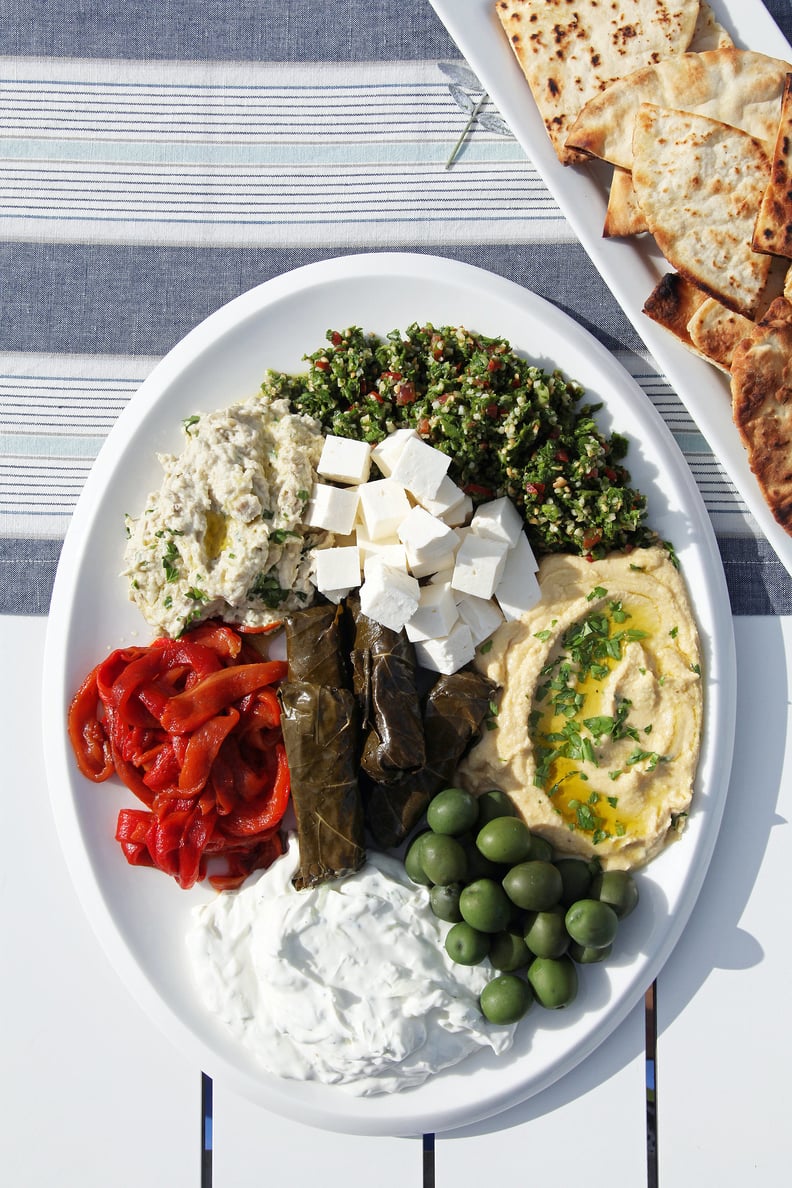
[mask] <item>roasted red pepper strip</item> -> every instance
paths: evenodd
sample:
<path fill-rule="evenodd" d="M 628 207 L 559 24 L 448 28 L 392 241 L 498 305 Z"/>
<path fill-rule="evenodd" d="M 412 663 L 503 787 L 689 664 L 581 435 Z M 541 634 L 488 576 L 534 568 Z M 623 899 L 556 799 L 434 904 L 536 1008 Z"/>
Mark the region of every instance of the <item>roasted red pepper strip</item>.
<path fill-rule="evenodd" d="M 189 733 L 234 702 L 261 687 L 282 680 L 286 675 L 288 666 L 285 661 L 263 661 L 259 663 L 226 668 L 211 674 L 193 688 L 185 690 L 171 699 L 165 709 L 160 720 L 164 728 L 175 733 Z"/>
<path fill-rule="evenodd" d="M 281 820 L 287 807 L 290 793 L 290 775 L 286 759 L 285 748 L 282 743 L 278 743 L 275 748 L 277 759 L 277 772 L 272 789 L 254 801 L 230 813 L 219 820 L 219 827 L 224 834 L 235 836 L 247 836 L 264 832 L 270 829 Z"/>
<path fill-rule="evenodd" d="M 210 775 L 212 766 L 223 742 L 239 722 L 240 713 L 231 706 L 223 715 L 217 715 L 197 728 L 189 737 L 184 756 L 184 761 L 178 776 L 178 785 L 181 796 L 194 796 L 202 791 Z"/>
<path fill-rule="evenodd" d="M 103 782 L 113 773 L 114 766 L 110 744 L 103 726 L 96 716 L 100 702 L 95 669 L 85 678 L 71 704 L 68 717 L 68 731 L 79 769 L 83 775 L 95 782 Z"/>
<path fill-rule="evenodd" d="M 182 888 L 208 876 L 215 887 L 236 887 L 253 871 L 269 864 L 283 849 L 277 830 L 289 800 L 290 782 L 280 728 L 280 710 L 273 686 L 287 674 L 286 662 L 262 660 L 259 650 L 228 626 L 207 622 L 179 640 L 161 639 L 150 646 L 115 650 L 87 676 L 71 703 L 67 726 L 80 771 L 97 783 L 115 772 L 147 808 L 120 810 L 115 836 L 130 864 L 155 867 L 175 878 Z M 208 859 L 225 861 L 227 870 L 207 872 Z"/>

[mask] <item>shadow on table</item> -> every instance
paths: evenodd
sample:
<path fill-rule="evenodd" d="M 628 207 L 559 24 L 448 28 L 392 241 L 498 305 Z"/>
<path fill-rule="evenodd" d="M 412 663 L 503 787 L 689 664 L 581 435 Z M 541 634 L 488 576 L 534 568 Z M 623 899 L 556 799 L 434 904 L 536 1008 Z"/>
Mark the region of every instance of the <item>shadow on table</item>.
<path fill-rule="evenodd" d="M 644 1009 L 642 1000 L 633 1011 L 593 1053 L 551 1086 L 525 1101 L 492 1117 L 471 1125 L 443 1132 L 436 1137 L 445 1141 L 457 1138 L 467 1138 L 502 1131 L 514 1126 L 520 1126 L 553 1112 L 584 1096 L 609 1080 L 644 1052 Z M 639 1022 L 635 1022 L 634 1015 L 639 1016 Z"/>
<path fill-rule="evenodd" d="M 734 621 L 738 644 L 737 686 L 752 693 L 739 695 L 733 766 L 722 824 L 706 880 L 686 929 L 659 979 L 660 1029 L 665 1030 L 682 1011 L 714 969 L 749 970 L 765 958 L 759 940 L 739 926 L 755 884 L 774 827 L 787 822 L 776 810 L 785 757 L 789 698 L 788 675 L 781 621 L 773 620 L 762 635 L 762 648 L 740 647 L 740 619 Z"/>

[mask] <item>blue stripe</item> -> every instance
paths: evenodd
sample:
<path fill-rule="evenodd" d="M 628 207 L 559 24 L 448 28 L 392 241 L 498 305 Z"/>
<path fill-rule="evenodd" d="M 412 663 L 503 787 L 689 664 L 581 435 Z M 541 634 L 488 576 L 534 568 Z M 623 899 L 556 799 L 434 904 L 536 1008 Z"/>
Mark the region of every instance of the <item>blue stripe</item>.
<path fill-rule="evenodd" d="M 296 227 L 317 226 L 397 224 L 423 224 L 446 223 L 451 216 L 420 214 L 409 216 L 405 214 L 382 217 L 365 216 L 360 213 L 345 215 L 339 208 L 332 208 L 324 218 L 310 218 L 290 216 L 281 218 L 267 218 L 259 217 L 243 219 L 224 216 L 217 221 L 225 226 L 271 227 L 276 226 Z M 54 211 L 47 215 L 24 213 L 17 216 L 7 216 L 9 222 L 13 218 L 35 221 L 77 222 L 82 223 L 158 224 L 165 220 L 168 225 L 205 225 L 208 221 L 205 214 L 199 213 L 193 218 L 165 216 L 155 211 L 148 217 L 126 215 L 120 216 L 102 214 L 92 215 L 87 212 L 76 215 L 67 215 Z M 491 224 L 494 220 L 493 213 L 477 215 L 465 212 L 465 222 Z M 567 220 L 555 210 L 549 209 L 541 220 L 565 225 Z M 525 223 L 525 212 L 514 212 L 508 215 L 499 215 L 498 221 Z"/>
<path fill-rule="evenodd" d="M 688 455 L 697 454 L 702 454 L 711 455 L 711 450 L 701 432 L 684 432 L 674 433 L 675 440 L 684 454 Z"/>
<path fill-rule="evenodd" d="M 0 12 L 4 54 L 96 58 L 278 62 L 307 61 L 365 62 L 375 60 L 458 59 L 461 55 L 429 4 L 412 5 L 406 21 L 403 0 L 321 0 L 321 4 L 307 5 L 305 0 L 279 0 L 277 6 L 257 0 L 214 0 L 208 4 L 196 4 L 194 0 L 170 0 L 166 5 L 144 0 L 59 0 L 58 4 L 36 3 L 32 14 L 30 0 L 3 0 Z"/>
<path fill-rule="evenodd" d="M 0 434 L 0 454 L 5 457 L 30 457 L 40 459 L 48 457 L 57 458 L 95 458 L 106 434 L 102 433 L 94 437 L 85 437 L 33 434 Z"/>
<path fill-rule="evenodd" d="M 0 245 L 0 274 L 4 279 L 3 350 L 41 353 L 135 355 L 162 356 L 192 328 L 221 305 L 266 280 L 306 263 L 371 250 L 339 248 L 204 248 L 165 246 L 14 242 Z M 524 285 L 563 308 L 614 352 L 646 350 L 583 249 L 578 243 L 475 245 L 452 246 L 436 243 L 411 250 L 469 262 Z M 41 277 L 54 278 L 43 291 Z M 599 324 L 591 321 L 593 309 Z M 41 297 L 31 302 L 31 292 Z"/>
<path fill-rule="evenodd" d="M 8 137 L 0 141 L 0 159 L 18 161 L 29 160 L 86 161 L 96 165 L 97 161 L 213 165 L 305 165 L 316 167 L 327 165 L 394 165 L 400 162 L 445 164 L 450 146 L 444 139 L 442 143 L 423 140 L 380 143 L 334 143 L 222 144 L 108 140 L 90 141 Z M 524 152 L 516 141 L 501 138 L 497 141 L 469 140 L 465 147 L 465 159 L 490 162 L 528 162 Z"/>

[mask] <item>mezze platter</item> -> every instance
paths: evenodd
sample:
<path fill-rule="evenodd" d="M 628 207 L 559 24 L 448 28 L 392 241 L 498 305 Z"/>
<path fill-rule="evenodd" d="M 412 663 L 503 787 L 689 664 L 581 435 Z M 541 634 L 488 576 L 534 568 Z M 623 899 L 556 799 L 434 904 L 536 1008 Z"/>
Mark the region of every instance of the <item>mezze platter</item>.
<path fill-rule="evenodd" d="M 403 1135 L 451 1129 L 498 1113 L 547 1087 L 595 1051 L 640 999 L 675 945 L 695 904 L 715 844 L 728 784 L 735 710 L 735 659 L 730 606 L 716 541 L 698 490 L 671 434 L 639 387 L 602 346 L 565 314 L 518 285 L 468 265 L 424 255 L 376 253 L 329 260 L 280 276 L 240 296 L 199 325 L 155 368 L 118 419 L 90 473 L 65 541 L 52 599 L 44 665 L 43 728 L 52 807 L 62 847 L 82 905 L 119 977 L 163 1033 L 202 1069 L 257 1104 L 305 1123 L 349 1133 Z M 516 350 L 546 369 L 557 367 L 582 384 L 603 430 L 626 435 L 631 482 L 647 496 L 650 523 L 675 549 L 694 602 L 701 640 L 705 713 L 702 750 L 691 813 L 683 837 L 641 872 L 641 905 L 624 923 L 616 959 L 588 969 L 579 998 L 566 1011 L 529 1011 L 508 1054 L 479 1054 L 409 1090 L 360 1098 L 336 1086 L 273 1077 L 204 1009 L 191 980 L 185 941 L 192 909 L 216 895 L 203 883 L 186 892 L 159 872 L 127 866 L 114 839 L 116 813 L 130 798 L 115 777 L 99 787 L 79 775 L 66 731 L 67 707 L 84 675 L 113 648 L 151 641 L 151 632 L 129 600 L 121 570 L 125 543 L 124 518 L 158 483 L 157 454 L 178 449 L 183 420 L 257 393 L 266 369 L 303 371 L 303 356 L 324 342 L 327 330 L 357 325 L 381 335 L 417 322 L 459 326 L 508 339 Z"/>
<path fill-rule="evenodd" d="M 643 341 L 696 422 L 784 567 L 792 574 L 792 539 L 774 518 L 749 467 L 744 446 L 732 419 L 728 377 L 713 365 L 692 353 L 642 312 L 643 305 L 669 267 L 648 235 L 623 239 L 603 237 L 611 169 L 600 162 L 564 167 L 556 156 L 529 87 L 495 11 L 495 0 L 431 0 L 432 6 L 536 168 L 582 244 Z M 792 49 L 760 0 L 711 0 L 710 9 L 738 46 L 792 62 Z"/>

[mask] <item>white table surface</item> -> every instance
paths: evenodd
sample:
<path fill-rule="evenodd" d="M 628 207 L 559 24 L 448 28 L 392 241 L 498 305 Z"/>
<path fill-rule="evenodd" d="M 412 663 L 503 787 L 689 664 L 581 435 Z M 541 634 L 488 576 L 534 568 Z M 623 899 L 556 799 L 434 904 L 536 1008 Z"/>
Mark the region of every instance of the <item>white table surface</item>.
<path fill-rule="evenodd" d="M 200 1069 L 190 1065 L 148 1021 L 111 969 L 81 913 L 59 849 L 49 808 L 37 714 L 46 619 L 0 617 L 0 654 L 3 658 L 2 711 L 6 845 L 0 874 L 4 977 L 0 984 L 2 1079 L 0 1122 L 0 1182 L 16 1188 L 74 1184 L 84 1188 L 201 1185 Z M 768 1186 L 787 1183 L 792 1146 L 787 1089 L 792 1043 L 785 1007 L 792 984 L 792 953 L 786 908 L 792 889 L 792 750 L 787 745 L 790 697 L 787 658 L 792 652 L 792 619 L 736 618 L 739 683 L 736 756 L 724 822 L 705 888 L 681 941 L 658 979 L 658 1046 L 659 1184 L 675 1188 Z M 640 1002 L 617 1031 L 582 1065 L 546 1092 L 490 1122 L 438 1137 L 425 1174 L 421 1140 L 359 1138 L 326 1133 L 275 1117 L 214 1084 L 212 1183 L 218 1188 L 240 1188 L 316 1180 L 330 1188 L 376 1177 L 377 1186 L 478 1186 L 509 1167 L 564 1183 L 583 1177 L 589 1188 L 646 1185 L 644 1010 Z"/>

